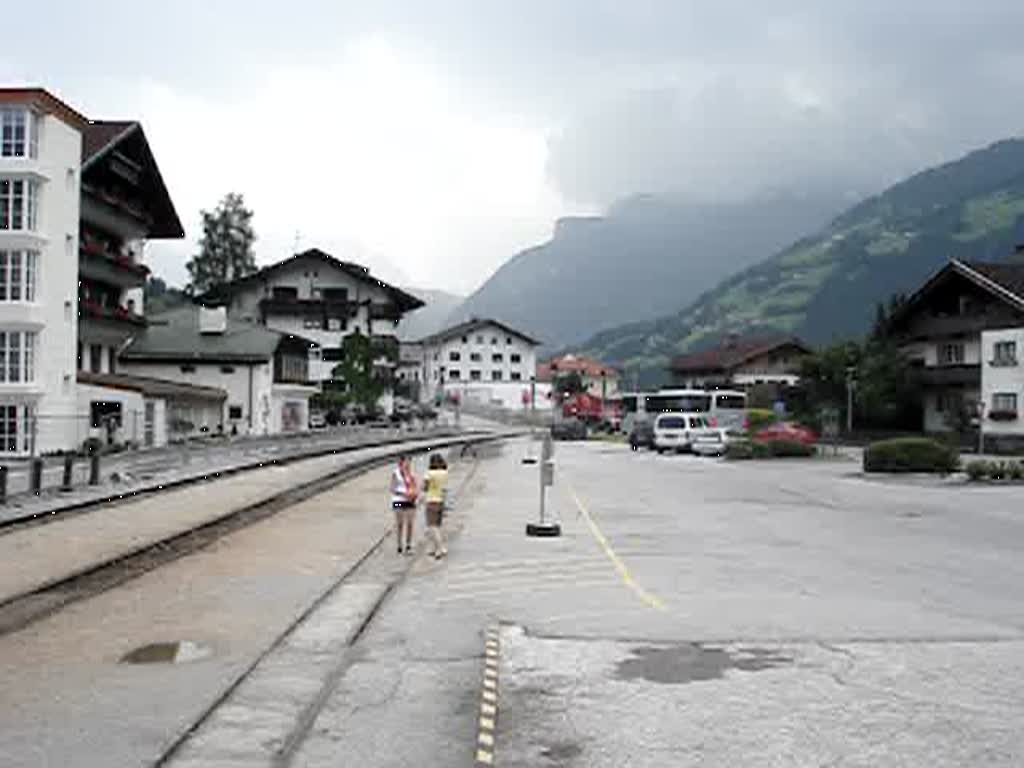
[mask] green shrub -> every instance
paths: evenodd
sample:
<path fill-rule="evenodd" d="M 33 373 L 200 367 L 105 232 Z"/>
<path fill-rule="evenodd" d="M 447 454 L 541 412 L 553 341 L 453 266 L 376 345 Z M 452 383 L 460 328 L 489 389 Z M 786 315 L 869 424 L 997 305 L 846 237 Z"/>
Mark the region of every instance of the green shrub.
<path fill-rule="evenodd" d="M 946 474 L 956 470 L 959 465 L 959 455 L 956 449 L 932 439 L 915 437 L 884 440 L 870 444 L 864 451 L 864 471 L 869 472 L 929 472 Z"/>
<path fill-rule="evenodd" d="M 989 462 L 984 460 L 971 460 L 966 466 L 965 470 L 970 480 L 976 481 L 988 477 L 990 472 Z"/>
<path fill-rule="evenodd" d="M 755 434 L 765 427 L 773 424 L 778 420 L 773 410 L 765 409 L 755 409 L 748 410 L 747 417 L 748 433 Z"/>
<path fill-rule="evenodd" d="M 753 451 L 753 444 L 749 441 L 734 441 L 727 444 L 725 455 L 727 459 L 734 460 L 748 460 L 754 458 Z"/>
<path fill-rule="evenodd" d="M 988 475 L 991 480 L 1006 480 L 1009 476 L 1009 465 L 1007 462 L 999 461 L 990 462 Z"/>
<path fill-rule="evenodd" d="M 809 457 L 815 455 L 816 451 L 815 447 L 797 441 L 785 440 L 776 440 L 761 444 L 768 448 L 771 456 L 776 457 Z"/>
<path fill-rule="evenodd" d="M 1024 479 L 1024 464 L 1019 461 L 1009 462 L 1009 478 L 1012 480 L 1019 481 Z"/>

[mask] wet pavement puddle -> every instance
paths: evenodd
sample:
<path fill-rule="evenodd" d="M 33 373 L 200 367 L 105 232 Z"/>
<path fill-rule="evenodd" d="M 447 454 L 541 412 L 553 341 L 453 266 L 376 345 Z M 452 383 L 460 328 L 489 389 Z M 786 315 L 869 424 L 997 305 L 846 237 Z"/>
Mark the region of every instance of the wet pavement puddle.
<path fill-rule="evenodd" d="M 719 679 L 729 670 L 755 672 L 775 668 L 793 663 L 793 659 L 776 651 L 758 648 L 744 648 L 731 652 L 720 648 L 706 647 L 696 643 L 668 647 L 641 647 L 632 650 L 633 658 L 618 662 L 617 677 L 622 680 L 636 680 L 641 679 L 664 684 L 680 684 Z"/>
<path fill-rule="evenodd" d="M 132 650 L 126 654 L 120 659 L 120 663 L 135 664 L 153 664 L 157 663 L 172 664 L 179 664 L 188 663 L 205 659 L 213 655 L 213 650 L 209 646 L 190 641 L 174 641 L 148 644 Z"/>

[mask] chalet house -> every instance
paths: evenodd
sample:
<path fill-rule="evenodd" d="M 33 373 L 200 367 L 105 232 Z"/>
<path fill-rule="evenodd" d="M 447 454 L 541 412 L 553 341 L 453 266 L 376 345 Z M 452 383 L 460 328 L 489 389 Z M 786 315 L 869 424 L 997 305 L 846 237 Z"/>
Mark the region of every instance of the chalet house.
<path fill-rule="evenodd" d="M 740 337 L 731 334 L 722 344 L 713 348 L 677 357 L 669 365 L 675 386 L 698 389 L 723 388 L 744 388 L 761 384 L 794 384 L 798 381 L 800 361 L 811 352 L 810 348 L 797 338 L 785 336 L 762 336 Z"/>
<path fill-rule="evenodd" d="M 927 432 L 953 431 L 964 418 L 980 423 L 990 449 L 1024 446 L 1024 427 L 1017 415 L 1024 388 L 1024 376 L 1018 363 L 1018 344 L 1024 342 L 1024 263 L 988 263 L 951 260 L 914 293 L 890 321 L 889 329 L 911 361 L 920 367 L 923 385 L 924 427 Z M 1024 255 L 1024 248 L 1018 248 L 1018 258 Z"/>
<path fill-rule="evenodd" d="M 310 360 L 310 379 L 316 382 L 332 382 L 334 369 L 343 359 L 342 341 L 351 334 L 364 334 L 370 338 L 375 354 L 374 367 L 384 379 L 393 380 L 399 361 L 399 342 L 395 328 L 404 314 L 425 305 L 419 298 L 373 277 L 365 267 L 338 259 L 318 249 L 311 249 L 261 269 L 252 274 L 217 287 L 199 298 L 203 304 L 225 306 L 232 321 L 255 323 L 277 332 L 299 336 L 314 342 L 319 354 Z M 380 404 L 385 413 L 392 411 L 393 397 L 390 388 Z"/>
<path fill-rule="evenodd" d="M 542 363 L 537 366 L 537 381 L 550 384 L 556 378 L 568 374 L 575 373 L 579 375 L 586 393 L 601 400 L 616 398 L 620 392 L 620 372 L 613 367 L 589 357 L 572 354 L 565 354 Z"/>

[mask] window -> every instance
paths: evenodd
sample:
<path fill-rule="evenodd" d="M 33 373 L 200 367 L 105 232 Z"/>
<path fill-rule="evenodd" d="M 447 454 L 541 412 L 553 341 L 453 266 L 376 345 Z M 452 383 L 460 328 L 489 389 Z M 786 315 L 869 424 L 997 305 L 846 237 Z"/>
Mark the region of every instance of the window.
<path fill-rule="evenodd" d="M 243 418 L 243 409 L 241 405 L 230 405 L 228 415 L 230 419 L 239 419 Z"/>
<path fill-rule="evenodd" d="M 451 351 L 449 354 L 449 360 L 452 362 L 459 362 L 461 359 L 461 353 L 457 351 Z"/>
<path fill-rule="evenodd" d="M 303 327 L 306 329 L 320 329 L 323 327 L 323 323 L 322 319 L 315 317 L 305 317 L 303 323 Z"/>
<path fill-rule="evenodd" d="M 512 371 L 510 374 L 510 379 L 517 382 L 522 380 L 522 374 L 518 371 Z"/>
<path fill-rule="evenodd" d="M 108 369 L 110 373 L 116 373 L 117 364 L 116 363 L 116 350 L 113 346 L 108 349 Z"/>
<path fill-rule="evenodd" d="M 102 346 L 94 344 L 89 347 L 90 360 L 89 371 L 96 373 L 100 373 L 102 369 Z"/>
<path fill-rule="evenodd" d="M 0 157 L 23 157 L 28 156 L 35 158 L 38 153 L 38 137 L 39 119 L 38 115 L 23 108 L 0 108 Z"/>
<path fill-rule="evenodd" d="M 994 355 L 991 364 L 994 366 L 1013 366 L 1017 365 L 1016 347 L 1016 341 L 999 341 L 994 344 Z"/>
<path fill-rule="evenodd" d="M 746 397 L 742 395 L 715 395 L 715 404 L 717 408 L 727 410 L 741 410 L 746 408 Z"/>
<path fill-rule="evenodd" d="M 38 184 L 35 180 L 13 179 L 0 179 L 0 230 L 21 231 L 36 231 L 36 205 L 38 190 Z"/>
<path fill-rule="evenodd" d="M 994 416 L 997 413 L 1017 413 L 1017 395 L 1014 393 L 995 393 L 992 397 L 992 405 L 990 413 Z"/>
<path fill-rule="evenodd" d="M 500 353 L 496 353 L 492 355 L 492 363 L 503 363 L 503 355 Z"/>
<path fill-rule="evenodd" d="M 468 337 L 466 336 L 462 336 L 461 341 L 464 344 L 468 343 Z"/>
<path fill-rule="evenodd" d="M 0 383 L 30 383 L 34 381 L 36 336 L 35 332 L 11 331 L 0 331 Z"/>
<path fill-rule="evenodd" d="M 347 323 L 346 319 L 338 318 L 328 318 L 327 325 L 327 329 L 333 331 L 341 331 L 345 330 Z"/>
<path fill-rule="evenodd" d="M 470 354 L 470 362 L 481 362 L 482 358 L 481 354 L 475 352 Z"/>
<path fill-rule="evenodd" d="M 8 405 L 0 405 L 0 453 L 24 453 L 30 451 L 29 407 L 26 405 L 10 404 Z"/>
<path fill-rule="evenodd" d="M 229 375 L 235 373 L 235 367 L 230 365 L 225 365 L 220 367 L 220 371 L 222 374 Z"/>
<path fill-rule="evenodd" d="M 331 302 L 346 302 L 348 298 L 348 289 L 344 287 L 326 287 L 321 289 L 321 294 L 324 301 Z"/>
<path fill-rule="evenodd" d="M 503 380 L 503 376 L 502 371 L 498 370 L 492 370 L 492 381 L 499 382 Z"/>
<path fill-rule="evenodd" d="M 470 381 L 482 381 L 482 374 L 480 370 L 470 370 Z"/>
<path fill-rule="evenodd" d="M 957 413 L 963 409 L 963 399 L 961 394 L 956 392 L 947 392 L 936 394 L 936 413 Z"/>
<path fill-rule="evenodd" d="M 298 290 L 296 287 L 286 286 L 274 286 L 272 289 L 272 297 L 276 300 L 297 300 L 298 296 Z"/>
<path fill-rule="evenodd" d="M 476 338 L 476 343 L 479 344 L 483 344 L 484 342 L 484 337 L 481 335 L 477 335 Z"/>
<path fill-rule="evenodd" d="M 509 358 L 511 363 L 516 364 L 521 363 L 521 355 L 517 353 L 512 353 Z"/>
<path fill-rule="evenodd" d="M 325 362 L 342 362 L 344 359 L 344 353 L 343 348 L 339 347 L 334 348 L 324 348 L 322 351 L 322 360 Z"/>
<path fill-rule="evenodd" d="M 511 337 L 506 337 L 506 345 L 511 345 L 512 343 L 512 341 Z"/>
<path fill-rule="evenodd" d="M 939 365 L 959 365 L 964 363 L 964 343 L 945 343 L 940 345 L 939 350 Z"/>
<path fill-rule="evenodd" d="M 492 337 L 491 340 L 491 344 L 493 345 L 497 345 L 498 343 L 498 338 L 496 337 Z"/>
<path fill-rule="evenodd" d="M 461 371 L 457 369 L 453 369 L 449 371 L 449 380 L 455 381 L 461 380 Z"/>

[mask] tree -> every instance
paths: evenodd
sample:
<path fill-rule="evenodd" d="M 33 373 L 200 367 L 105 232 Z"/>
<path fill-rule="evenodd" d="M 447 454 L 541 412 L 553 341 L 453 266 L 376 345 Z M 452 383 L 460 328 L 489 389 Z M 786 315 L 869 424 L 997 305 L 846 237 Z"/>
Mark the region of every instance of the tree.
<path fill-rule="evenodd" d="M 378 400 L 388 386 L 388 379 L 374 370 L 374 359 L 377 355 L 370 337 L 360 333 L 351 333 L 342 340 L 342 361 L 332 369 L 332 377 L 343 382 L 345 389 L 344 399 L 346 403 L 362 406 L 368 413 L 376 410 Z"/>
<path fill-rule="evenodd" d="M 200 252 L 187 264 L 190 280 L 187 290 L 190 294 L 202 293 L 216 286 L 253 273 L 256 269 L 252 246 L 256 238 L 252 226 L 253 212 L 245 207 L 243 196 L 237 193 L 229 193 L 223 198 L 214 211 L 202 210 L 203 235 L 200 241 Z"/>

